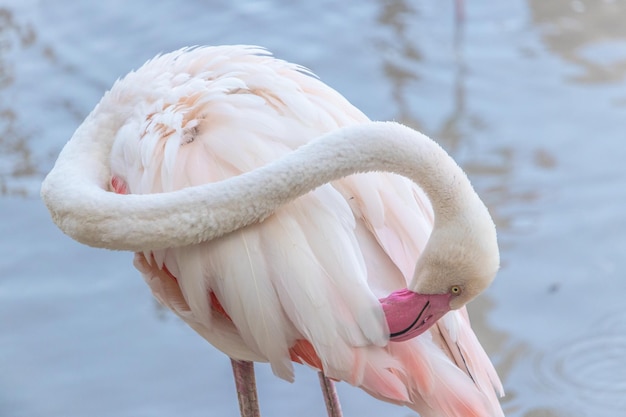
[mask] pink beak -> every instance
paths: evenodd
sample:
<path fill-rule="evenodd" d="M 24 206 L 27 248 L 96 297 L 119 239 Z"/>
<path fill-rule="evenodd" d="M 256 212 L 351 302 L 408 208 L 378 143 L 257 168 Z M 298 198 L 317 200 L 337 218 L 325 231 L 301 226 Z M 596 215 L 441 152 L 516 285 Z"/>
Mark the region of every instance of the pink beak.
<path fill-rule="evenodd" d="M 402 289 L 392 293 L 387 297 L 379 300 L 382 305 L 386 318 L 390 332 L 390 341 L 404 341 L 416 337 L 424 332 L 451 309 L 449 305 L 452 294 L 448 293 L 444 294 L 434 294 L 426 295 L 417 293 L 406 289 Z"/>

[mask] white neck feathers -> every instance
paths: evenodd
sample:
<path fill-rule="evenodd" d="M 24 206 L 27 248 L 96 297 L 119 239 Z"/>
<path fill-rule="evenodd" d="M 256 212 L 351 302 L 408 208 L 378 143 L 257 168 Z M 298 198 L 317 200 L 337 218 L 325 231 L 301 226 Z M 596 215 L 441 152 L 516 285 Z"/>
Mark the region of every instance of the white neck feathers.
<path fill-rule="evenodd" d="M 107 164 L 115 132 L 107 132 L 90 116 L 63 149 L 54 168 L 43 182 L 41 194 L 56 224 L 67 234 L 78 241 L 91 246 L 120 250 L 139 251 L 189 245 L 215 238 L 264 219 L 279 207 L 321 185 L 355 173 L 375 171 L 388 171 L 407 177 L 422 187 L 431 201 L 435 214 L 435 226 L 463 217 L 475 222 L 493 224 L 486 208 L 472 188 L 465 174 L 440 146 L 426 136 L 400 124 L 388 122 L 374 122 L 338 129 L 314 140 L 281 159 L 256 170 L 223 181 L 161 194 L 141 195 L 120 195 L 107 191 L 111 173 Z"/>

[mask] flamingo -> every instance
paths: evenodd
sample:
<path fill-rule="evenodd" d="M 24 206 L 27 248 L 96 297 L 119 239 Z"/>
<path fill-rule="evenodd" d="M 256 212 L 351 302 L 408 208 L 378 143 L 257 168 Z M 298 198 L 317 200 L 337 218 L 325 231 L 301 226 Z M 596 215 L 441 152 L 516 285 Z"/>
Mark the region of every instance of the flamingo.
<path fill-rule="evenodd" d="M 305 68 L 277 59 L 259 46 L 188 47 L 156 57 L 114 84 L 69 140 L 42 185 L 41 194 L 55 224 L 74 240 L 95 247 L 135 252 L 134 263 L 158 301 L 168 307 L 201 336 L 232 359 L 242 416 L 259 416 L 252 362 L 269 362 L 274 375 L 292 382 L 294 362 L 318 370 L 330 416 L 342 415 L 333 382 L 345 381 L 381 400 L 410 407 L 424 417 L 504 416 L 497 397 L 503 394 L 500 379 L 471 328 L 465 305 L 490 285 L 500 265 L 494 222 L 463 171 L 434 140 L 397 122 L 373 122 Z"/>

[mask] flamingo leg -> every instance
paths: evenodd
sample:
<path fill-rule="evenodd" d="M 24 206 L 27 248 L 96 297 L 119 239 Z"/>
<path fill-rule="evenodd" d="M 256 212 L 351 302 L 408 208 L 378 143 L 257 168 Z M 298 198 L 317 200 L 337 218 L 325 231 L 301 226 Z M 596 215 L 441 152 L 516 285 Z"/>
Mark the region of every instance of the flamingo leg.
<path fill-rule="evenodd" d="M 341 407 L 338 396 L 336 390 L 334 381 L 325 376 L 323 372 L 318 373 L 322 390 L 328 414 L 329 417 L 342 417 Z"/>
<path fill-rule="evenodd" d="M 231 362 L 234 376 L 237 393 L 240 409 L 241 417 L 260 417 L 260 412 L 258 402 L 253 362 L 247 361 L 239 361 L 231 358 Z"/>

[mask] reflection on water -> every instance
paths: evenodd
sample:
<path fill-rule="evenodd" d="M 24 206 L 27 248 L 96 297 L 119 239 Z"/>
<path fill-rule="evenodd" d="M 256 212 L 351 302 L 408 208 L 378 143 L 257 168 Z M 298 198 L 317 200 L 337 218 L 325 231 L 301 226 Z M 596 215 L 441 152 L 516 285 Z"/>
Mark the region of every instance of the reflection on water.
<path fill-rule="evenodd" d="M 392 102 L 396 107 L 398 114 L 398 121 L 419 129 L 420 125 L 419 121 L 415 120 L 406 98 L 407 94 L 414 82 L 419 81 L 419 65 L 423 58 L 422 54 L 419 50 L 417 43 L 413 41 L 410 32 L 407 28 L 412 20 L 416 18 L 418 11 L 413 3 L 402 0 L 394 0 L 381 3 L 377 19 L 382 28 L 389 28 L 389 31 L 381 32 L 385 35 L 375 39 L 374 43 L 379 57 L 382 61 L 382 73 L 390 81 Z"/>
<path fill-rule="evenodd" d="M 14 50 L 29 47 L 35 40 L 35 31 L 30 25 L 20 23 L 15 19 L 11 10 L 0 6 L 0 195 L 11 193 L 25 194 L 25 190 L 16 185 L 20 178 L 34 176 L 38 171 L 32 159 L 29 142 L 29 135 L 18 123 L 18 116 L 9 96 L 3 92 L 13 83 L 16 69 L 11 57 Z"/>
<path fill-rule="evenodd" d="M 365 2 L 298 3 L 236 1 L 206 10 L 206 5 L 163 1 L 157 9 L 146 2 L 91 3 L 87 2 L 36 3 L 28 7 L 0 6 L 0 195 L 0 233 L 13 239 L 2 248 L 18 255 L 0 260 L 0 312 L 22 320 L 10 329 L 0 320 L 0 362 L 9 372 L 1 374 L 0 416 L 9 404 L 17 416 L 166 415 L 185 410 L 185 416 L 203 415 L 211 399 L 220 403 L 233 392 L 217 376 L 230 374 L 224 356 L 214 353 L 168 313 L 156 308 L 127 257 L 80 247 L 63 238 L 34 199 L 37 184 L 61 147 L 112 81 L 160 50 L 187 44 L 253 42 L 268 46 L 284 58 L 304 63 L 369 113 L 373 119 L 396 119 L 436 137 L 466 170 L 498 222 L 503 269 L 490 291 L 470 306 L 473 324 L 503 378 L 507 396 L 502 402 L 509 417 L 617 416 L 625 411 L 626 316 L 620 312 L 626 285 L 621 272 L 626 269 L 625 195 L 621 193 L 626 179 L 622 105 L 626 102 L 626 4 L 625 0 L 466 2 L 462 21 L 456 18 L 455 1 L 372 0 Z M 296 400 L 264 405 L 269 414 L 289 415 L 307 395 L 315 406 L 320 400 L 314 374 L 309 387 L 300 375 L 296 386 L 287 388 L 260 368 L 260 379 L 269 399 L 281 392 Z M 409 415 L 406 409 L 378 406 L 375 401 L 340 386 L 348 415 Z M 170 380 L 163 381 L 153 369 L 163 367 Z M 5 195 L 30 193 L 23 203 Z M 32 355 L 45 338 L 46 354 Z M 94 357 L 109 359 L 106 366 L 95 363 Z M 307 410 L 308 416 L 323 413 L 321 408 Z M 45 268 L 27 260 L 44 259 Z M 210 371 L 200 367 L 203 361 L 210 362 Z"/>
<path fill-rule="evenodd" d="M 513 227 L 524 227 L 523 221 L 501 212 L 500 207 L 514 202 L 527 203 L 538 199 L 537 190 L 515 190 L 507 184 L 509 179 L 515 177 L 518 164 L 515 145 L 492 147 L 484 152 L 477 151 L 471 143 L 489 129 L 487 118 L 467 104 L 468 65 L 465 50 L 464 20 L 454 19 L 455 14 L 451 1 L 448 8 L 430 9 L 425 5 L 419 5 L 401 0 L 381 2 L 378 20 L 384 30 L 374 42 L 385 75 L 391 87 L 391 97 L 396 109 L 394 119 L 426 133 L 440 142 L 460 163 L 471 177 L 481 177 L 480 192 L 490 208 L 499 228 L 507 230 Z M 437 86 L 436 96 L 439 102 L 448 102 L 448 110 L 433 118 L 429 111 L 431 103 L 415 100 L 415 96 L 425 95 L 432 96 L 432 84 Z M 435 31 L 434 25 L 427 25 L 427 30 L 413 23 L 417 20 L 425 24 L 435 13 L 449 18 L 441 31 L 441 17 L 437 21 L 439 32 L 427 40 L 439 44 L 435 47 L 429 46 L 423 38 L 428 29 Z M 549 151 L 538 147 L 534 152 L 532 164 L 540 169 L 550 169 L 556 165 L 556 159 Z"/>
<path fill-rule="evenodd" d="M 626 2 L 622 0 L 557 0 L 553 1 L 529 0 L 529 5 L 533 22 L 539 27 L 544 42 L 552 52 L 575 64 L 580 69 L 572 77 L 575 81 L 583 83 L 605 83 L 623 80 L 626 70 L 626 26 L 624 22 L 624 12 L 626 8 Z"/>
<path fill-rule="evenodd" d="M 454 153 L 465 135 L 464 128 L 468 125 L 479 128 L 483 123 L 478 116 L 468 113 L 465 103 L 465 77 L 466 69 L 463 53 L 463 35 L 462 4 L 450 3 L 448 7 L 436 11 L 448 18 L 438 42 L 442 42 L 444 46 L 438 58 L 446 61 L 447 71 L 451 71 L 452 84 L 438 93 L 445 95 L 450 95 L 453 108 L 448 117 L 444 118 L 437 126 L 430 126 L 422 121 L 424 111 L 411 98 L 420 93 L 420 83 L 424 78 L 421 74 L 424 70 L 425 55 L 420 49 L 424 42 L 415 21 L 429 18 L 428 14 L 434 12 L 424 5 L 401 0 L 392 0 L 381 3 L 377 20 L 383 30 L 374 42 L 379 57 L 382 61 L 383 72 L 391 86 L 391 99 L 396 108 L 395 119 L 418 130 L 425 131 L 445 146 L 448 151 Z"/>

